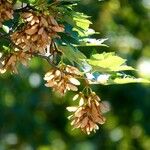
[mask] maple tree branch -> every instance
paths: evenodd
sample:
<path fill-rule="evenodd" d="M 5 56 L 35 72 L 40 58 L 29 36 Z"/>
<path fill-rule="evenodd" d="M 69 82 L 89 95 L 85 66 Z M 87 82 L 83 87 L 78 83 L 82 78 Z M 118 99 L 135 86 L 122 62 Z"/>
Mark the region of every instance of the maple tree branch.
<path fill-rule="evenodd" d="M 44 55 L 41 54 L 36 52 L 24 51 L 24 49 L 14 43 L 10 38 L 8 34 L 6 35 L 0 34 L 0 37 L 4 38 L 10 42 L 13 48 L 16 48 L 23 51 L 24 53 L 29 54 L 32 56 L 38 57 L 46 60 L 50 65 L 51 66 L 56 69 L 61 71 L 65 74 L 73 76 L 76 78 L 78 78 L 86 80 L 84 76 L 83 75 L 79 75 L 72 73 L 70 73 L 66 71 L 61 69 L 56 65 L 52 62 L 51 57 L 52 55 L 53 57 L 53 54 L 49 55 L 48 56 Z M 56 44 L 55 46 L 54 44 L 55 48 L 57 48 Z"/>

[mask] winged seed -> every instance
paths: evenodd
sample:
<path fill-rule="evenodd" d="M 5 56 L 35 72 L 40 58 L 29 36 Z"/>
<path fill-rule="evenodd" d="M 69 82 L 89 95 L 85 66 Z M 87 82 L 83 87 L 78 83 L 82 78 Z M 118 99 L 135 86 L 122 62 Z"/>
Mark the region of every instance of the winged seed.
<path fill-rule="evenodd" d="M 80 83 L 77 79 L 73 78 L 69 78 L 69 80 L 72 84 L 76 85 L 80 85 Z"/>

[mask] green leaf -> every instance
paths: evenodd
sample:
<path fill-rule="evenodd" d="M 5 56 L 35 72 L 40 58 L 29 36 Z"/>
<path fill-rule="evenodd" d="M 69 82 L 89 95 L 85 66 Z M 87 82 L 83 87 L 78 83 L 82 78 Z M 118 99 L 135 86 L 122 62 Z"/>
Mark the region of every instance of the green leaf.
<path fill-rule="evenodd" d="M 60 5 L 67 5 L 77 3 L 81 1 L 79 0 L 59 0 Z"/>
<path fill-rule="evenodd" d="M 59 46 L 59 47 L 66 58 L 72 63 L 74 63 L 74 62 L 80 65 L 82 65 L 84 59 L 86 59 L 86 56 L 76 48 L 71 45 L 68 44 L 64 46 Z"/>
<path fill-rule="evenodd" d="M 78 46 L 108 46 L 105 44 L 102 43 L 108 39 L 98 39 L 88 38 L 84 38 L 80 40 L 81 44 Z"/>
<path fill-rule="evenodd" d="M 77 13 L 76 16 L 73 17 L 73 19 L 76 23 L 76 26 L 81 28 L 85 30 L 88 30 L 90 24 L 92 24 L 87 18 L 86 20 L 86 15 L 84 18 L 83 14 L 79 13 Z M 82 15 L 82 16 L 81 17 L 81 15 Z"/>
<path fill-rule="evenodd" d="M 82 35 L 86 34 L 83 32 L 86 31 L 89 29 L 90 24 L 92 24 L 92 22 L 91 22 L 86 18 L 89 18 L 89 16 L 87 16 L 82 13 L 77 12 L 70 10 L 72 9 L 67 10 L 66 8 L 65 12 L 66 10 L 64 17 L 63 17 L 65 22 L 66 22 L 71 25 L 74 29 L 73 30 L 78 32 L 78 33 Z"/>
<path fill-rule="evenodd" d="M 92 66 L 95 71 L 109 72 L 116 71 L 132 70 L 135 70 L 132 67 L 125 65 L 126 60 L 121 58 L 121 57 L 115 55 L 115 53 L 103 53 L 101 54 L 96 54 L 92 55 L 91 59 L 87 59 L 87 62 Z"/>
<path fill-rule="evenodd" d="M 127 75 L 124 73 L 112 73 L 110 74 L 100 74 L 96 77 L 95 78 L 95 79 L 90 80 L 89 83 L 92 84 L 99 84 L 106 85 L 121 84 L 136 83 L 150 83 L 150 81 L 146 79 L 140 78 L 136 78 L 132 76 L 128 75 Z"/>
<path fill-rule="evenodd" d="M 88 30 L 84 31 L 82 30 L 81 32 L 80 29 L 76 28 L 73 28 L 73 32 L 74 31 L 78 32 L 79 36 L 85 38 L 89 37 L 90 36 L 95 34 L 99 34 L 99 32 L 95 32 L 95 30 L 88 28 Z"/>
<path fill-rule="evenodd" d="M 3 48 L 4 52 L 10 52 L 10 47 L 4 46 L 3 44 Z"/>
<path fill-rule="evenodd" d="M 121 84 L 134 83 L 150 83 L 150 81 L 142 78 L 133 78 L 128 77 L 124 78 L 116 78 L 113 80 L 108 81 L 107 85 L 108 83 L 109 85 L 112 84 Z"/>
<path fill-rule="evenodd" d="M 122 71 L 135 70 L 133 67 L 125 65 L 121 65 L 123 66 L 119 66 L 113 67 L 112 66 L 111 71 Z"/>
<path fill-rule="evenodd" d="M 40 5 L 47 4 L 47 0 L 28 0 L 30 4 L 34 4 L 38 5 L 42 4 Z"/>
<path fill-rule="evenodd" d="M 66 41 L 71 44 L 79 45 L 79 43 L 80 45 L 79 40 L 77 36 L 74 36 L 73 31 L 71 35 L 71 32 L 70 34 L 62 33 L 58 33 L 61 37 L 62 42 L 63 41 Z"/>

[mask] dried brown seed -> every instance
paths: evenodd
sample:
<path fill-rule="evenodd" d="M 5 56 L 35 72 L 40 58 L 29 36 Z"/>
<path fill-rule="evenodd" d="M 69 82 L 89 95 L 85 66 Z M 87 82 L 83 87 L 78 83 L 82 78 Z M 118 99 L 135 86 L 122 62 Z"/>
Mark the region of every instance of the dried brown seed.
<path fill-rule="evenodd" d="M 80 85 L 80 82 L 71 75 L 70 74 L 68 75 L 66 71 L 64 70 L 66 70 L 66 66 L 64 67 L 63 65 L 61 69 L 61 66 L 60 69 L 53 69 L 49 71 L 49 72 L 45 74 L 44 80 L 46 80 L 47 81 L 46 86 L 52 87 L 54 91 L 58 92 L 62 95 L 64 95 L 67 91 L 68 90 L 76 91 L 78 90 L 77 86 Z"/>
<path fill-rule="evenodd" d="M 97 95 L 94 93 L 90 93 L 90 94 L 85 96 L 83 93 L 79 93 L 76 97 L 80 97 L 79 106 L 74 106 L 67 108 L 67 110 L 73 113 L 70 117 L 69 115 L 69 119 L 72 120 L 71 125 L 75 126 L 73 127 L 75 128 L 79 128 L 84 132 L 88 134 L 90 134 L 93 130 L 94 132 L 99 129 L 98 125 L 96 124 L 103 124 L 105 123 L 105 119 L 102 115 L 101 108 L 100 110 L 100 105 L 101 103 L 97 100 L 99 99 Z M 86 103 L 87 101 L 91 101 L 87 103 Z M 93 98 L 97 97 L 96 98 L 96 99 Z"/>
<path fill-rule="evenodd" d="M 29 34 L 30 35 L 31 35 L 35 34 L 38 30 L 37 26 L 38 27 L 37 23 L 36 25 L 35 25 L 30 28 L 25 30 L 25 33 Z"/>

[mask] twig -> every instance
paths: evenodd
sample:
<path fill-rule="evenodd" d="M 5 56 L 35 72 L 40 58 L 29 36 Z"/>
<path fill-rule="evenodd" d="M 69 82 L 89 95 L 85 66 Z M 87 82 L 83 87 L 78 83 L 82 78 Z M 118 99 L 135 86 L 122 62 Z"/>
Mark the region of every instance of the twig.
<path fill-rule="evenodd" d="M 54 68 L 61 71 L 65 74 L 67 74 L 73 76 L 77 78 L 84 79 L 85 81 L 85 79 L 82 75 L 78 75 L 73 73 L 70 73 L 66 71 L 61 69 L 58 67 L 52 62 L 51 61 L 50 57 L 53 55 L 46 56 L 38 53 L 35 53 L 31 52 L 33 53 L 29 52 L 25 52 L 26 54 L 30 54 L 36 57 L 38 57 L 44 59 Z"/>
<path fill-rule="evenodd" d="M 20 47 L 21 46 L 15 44 L 10 38 L 10 37 L 7 36 L 9 35 L 2 35 L 4 34 L 0 35 L 0 36 L 4 36 L 2 37 L 4 38 L 10 42 L 12 46 L 13 47 L 23 51 L 24 53 L 34 55 L 32 56 L 38 57 L 44 59 L 54 68 L 61 71 L 65 74 L 67 74 L 73 76 L 77 78 L 84 79 L 84 80 L 86 79 L 82 76 L 84 75 L 79 75 L 72 73 L 70 73 L 66 71 L 61 69 L 51 61 L 51 58 L 50 57 L 54 54 L 47 56 L 41 54 L 41 53 L 26 51 L 24 51 L 24 49 Z"/>

